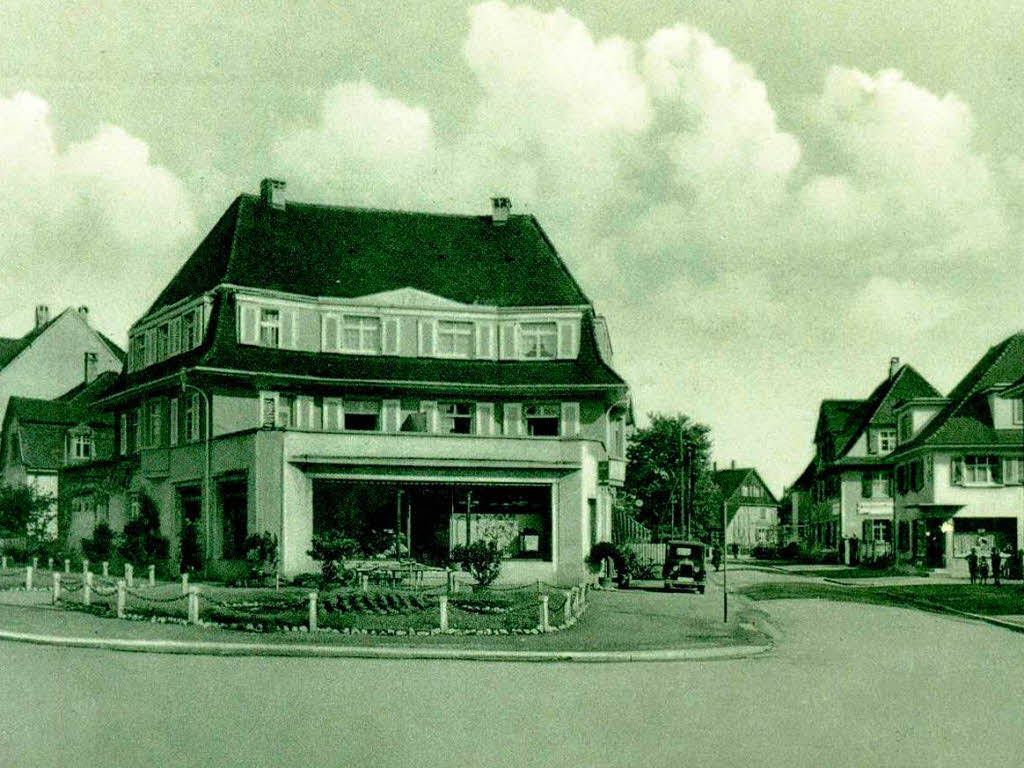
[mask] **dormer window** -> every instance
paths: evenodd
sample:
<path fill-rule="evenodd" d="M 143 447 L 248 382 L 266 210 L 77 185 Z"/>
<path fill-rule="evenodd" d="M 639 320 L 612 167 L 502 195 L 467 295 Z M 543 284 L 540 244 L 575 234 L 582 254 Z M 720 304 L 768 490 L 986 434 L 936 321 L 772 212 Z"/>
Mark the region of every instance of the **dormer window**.
<path fill-rule="evenodd" d="M 87 460 L 93 458 L 94 451 L 92 431 L 88 430 L 82 430 L 73 433 L 69 436 L 68 455 L 71 460 Z"/>
<path fill-rule="evenodd" d="M 381 354 L 381 322 L 379 317 L 346 315 L 343 319 L 343 348 L 345 352 L 364 354 Z"/>
<path fill-rule="evenodd" d="M 472 354 L 474 330 L 474 324 L 470 322 L 446 321 L 439 321 L 437 327 L 437 351 L 439 355 L 454 357 L 468 358 Z"/>
<path fill-rule="evenodd" d="M 280 314 L 279 310 L 274 309 L 260 308 L 259 331 L 259 342 L 261 346 L 271 347 L 275 348 L 279 347 L 280 337 Z"/>
<path fill-rule="evenodd" d="M 882 453 L 888 453 L 894 450 L 897 444 L 897 433 L 895 429 L 878 429 L 878 439 L 879 451 Z"/>
<path fill-rule="evenodd" d="M 529 359 L 546 359 L 555 358 L 557 354 L 557 324 L 553 322 L 533 322 L 520 324 L 520 349 L 523 357 Z"/>

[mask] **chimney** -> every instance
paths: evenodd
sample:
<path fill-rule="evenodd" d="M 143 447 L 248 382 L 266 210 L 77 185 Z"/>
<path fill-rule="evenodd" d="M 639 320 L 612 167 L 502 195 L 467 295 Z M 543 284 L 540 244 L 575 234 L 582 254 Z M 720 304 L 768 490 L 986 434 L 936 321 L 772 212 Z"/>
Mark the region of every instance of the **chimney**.
<path fill-rule="evenodd" d="M 900 366 L 900 357 L 893 357 L 890 359 L 889 372 L 889 378 L 891 379 L 894 377 Z"/>
<path fill-rule="evenodd" d="M 95 378 L 98 356 L 96 352 L 84 352 L 84 383 L 87 385 Z"/>
<path fill-rule="evenodd" d="M 730 469 L 735 470 L 736 468 L 736 463 L 735 459 L 732 459 L 730 463 Z"/>
<path fill-rule="evenodd" d="M 491 197 L 492 207 L 492 221 L 495 226 L 502 226 L 507 222 L 512 206 L 510 198 L 504 197 Z"/>
<path fill-rule="evenodd" d="M 266 178 L 261 181 L 260 188 L 261 200 L 266 207 L 278 210 L 284 210 L 286 206 L 286 182 L 281 180 Z"/>
<path fill-rule="evenodd" d="M 50 318 L 49 307 L 46 305 L 37 305 L 35 309 L 35 328 L 39 328 L 49 322 Z"/>
<path fill-rule="evenodd" d="M 88 306 L 83 305 L 79 306 L 77 310 L 80 315 L 82 319 L 88 321 L 89 315 L 89 310 Z"/>
<path fill-rule="evenodd" d="M 717 461 L 713 461 L 713 468 L 712 466 L 713 472 L 717 472 Z"/>

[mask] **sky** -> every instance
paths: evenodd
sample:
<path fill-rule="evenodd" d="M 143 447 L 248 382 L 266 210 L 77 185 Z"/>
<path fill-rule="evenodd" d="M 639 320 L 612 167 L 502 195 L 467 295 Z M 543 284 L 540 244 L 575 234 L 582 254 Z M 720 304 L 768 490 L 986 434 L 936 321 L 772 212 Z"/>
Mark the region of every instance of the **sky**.
<path fill-rule="evenodd" d="M 482 214 L 495 193 L 512 197 L 515 212 L 536 214 L 611 330 L 617 368 L 630 384 L 641 425 L 649 412 L 684 413 L 710 426 L 718 465 L 757 466 L 775 492 L 792 482 L 811 456 L 813 431 L 821 399 L 865 397 L 884 377 L 895 355 L 946 393 L 991 344 L 1024 327 L 1019 255 L 1024 229 L 1024 74 L 1024 3 L 845 0 L 842 4 L 803 0 L 535 3 L 424 1 L 416 4 L 249 0 L 186 2 L 5 0 L 0 12 L 0 335 L 19 336 L 31 328 L 34 305 L 89 306 L 92 322 L 119 342 L 235 196 L 270 176 L 286 179 L 291 198 L 312 202 Z"/>

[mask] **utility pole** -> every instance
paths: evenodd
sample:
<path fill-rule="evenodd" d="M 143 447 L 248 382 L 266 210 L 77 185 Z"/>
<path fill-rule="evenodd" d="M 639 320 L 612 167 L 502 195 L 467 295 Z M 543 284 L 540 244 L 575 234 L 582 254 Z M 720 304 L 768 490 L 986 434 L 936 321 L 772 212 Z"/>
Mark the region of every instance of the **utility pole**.
<path fill-rule="evenodd" d="M 722 565 L 723 583 L 722 587 L 723 597 L 723 622 L 727 624 L 728 618 L 727 577 L 727 546 L 726 542 L 727 518 L 727 501 L 723 500 L 722 505 L 722 534 L 721 538 L 722 554 Z"/>
<path fill-rule="evenodd" d="M 688 453 L 687 448 L 688 444 L 684 437 L 682 415 L 677 415 L 678 422 L 680 466 L 679 477 L 680 519 L 680 527 L 685 529 L 687 540 L 689 537 L 689 521 L 687 515 L 687 493 L 686 474 L 688 470 Z"/>

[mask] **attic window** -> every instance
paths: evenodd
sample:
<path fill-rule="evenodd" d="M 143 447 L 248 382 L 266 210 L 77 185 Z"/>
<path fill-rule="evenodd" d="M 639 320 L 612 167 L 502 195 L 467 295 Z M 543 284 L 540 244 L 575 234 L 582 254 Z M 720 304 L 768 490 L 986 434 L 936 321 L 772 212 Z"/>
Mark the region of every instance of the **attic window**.
<path fill-rule="evenodd" d="M 532 323 L 522 323 L 520 327 L 520 347 L 523 357 L 531 359 L 554 358 L 557 353 L 557 324 L 553 322 L 536 322 Z"/>
<path fill-rule="evenodd" d="M 84 460 L 92 458 L 93 454 L 93 441 L 91 432 L 83 431 L 70 436 L 69 447 L 69 457 L 75 460 Z"/>
<path fill-rule="evenodd" d="M 275 348 L 279 347 L 280 333 L 280 310 L 264 308 L 260 310 L 259 333 L 259 341 L 260 345 Z"/>
<path fill-rule="evenodd" d="M 896 430 L 892 429 L 880 429 L 878 432 L 878 437 L 879 451 L 882 453 L 888 453 L 895 449 L 897 442 L 896 437 Z"/>

